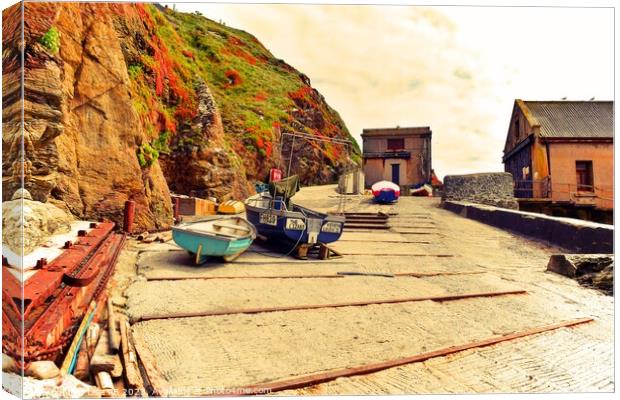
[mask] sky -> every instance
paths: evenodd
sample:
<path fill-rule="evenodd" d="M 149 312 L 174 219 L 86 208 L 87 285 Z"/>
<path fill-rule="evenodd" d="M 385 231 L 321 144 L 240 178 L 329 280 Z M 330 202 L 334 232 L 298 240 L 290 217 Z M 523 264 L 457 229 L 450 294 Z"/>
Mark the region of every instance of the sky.
<path fill-rule="evenodd" d="M 483 7 L 266 4 L 218 4 L 184 3 L 175 5 L 178 11 L 199 11 L 207 17 L 253 34 L 277 57 L 285 60 L 310 78 L 312 84 L 340 114 L 353 136 L 361 143 L 360 134 L 364 128 L 419 126 L 430 126 L 433 132 L 432 147 L 433 166 L 438 176 L 477 172 L 503 171 L 501 158 L 514 100 L 518 98 L 528 100 L 587 100 L 593 97 L 599 100 L 614 100 L 614 40 L 613 10 L 608 8 Z"/>

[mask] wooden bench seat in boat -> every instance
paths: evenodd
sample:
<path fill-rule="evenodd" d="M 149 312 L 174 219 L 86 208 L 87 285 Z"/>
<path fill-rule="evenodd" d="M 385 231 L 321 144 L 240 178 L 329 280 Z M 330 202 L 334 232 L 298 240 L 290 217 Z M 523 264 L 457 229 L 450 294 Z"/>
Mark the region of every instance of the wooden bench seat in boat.
<path fill-rule="evenodd" d="M 236 225 L 226 224 L 215 223 L 214 222 L 213 227 L 220 228 L 227 228 L 242 231 L 246 232 L 250 232 L 250 229 L 246 227 Z"/>

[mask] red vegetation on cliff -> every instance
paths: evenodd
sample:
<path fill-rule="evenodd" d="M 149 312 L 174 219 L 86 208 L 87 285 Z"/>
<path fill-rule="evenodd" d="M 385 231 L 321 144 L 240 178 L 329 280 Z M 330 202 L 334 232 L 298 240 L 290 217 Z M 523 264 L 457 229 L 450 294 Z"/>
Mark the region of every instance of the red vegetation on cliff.
<path fill-rule="evenodd" d="M 268 98 L 268 94 L 264 91 L 258 91 L 254 97 L 254 99 L 257 101 L 264 101 Z"/>
<path fill-rule="evenodd" d="M 225 75 L 228 80 L 227 87 L 233 87 L 241 84 L 242 82 L 242 78 L 239 72 L 233 69 L 230 69 L 225 72 Z"/>
<path fill-rule="evenodd" d="M 312 93 L 312 88 L 309 86 L 303 86 L 297 90 L 289 93 L 289 97 L 294 100 L 306 100 L 308 96 Z"/>
<path fill-rule="evenodd" d="M 228 43 L 229 43 L 236 46 L 245 46 L 245 42 L 244 42 L 240 39 L 234 36 L 230 36 L 228 39 Z"/>

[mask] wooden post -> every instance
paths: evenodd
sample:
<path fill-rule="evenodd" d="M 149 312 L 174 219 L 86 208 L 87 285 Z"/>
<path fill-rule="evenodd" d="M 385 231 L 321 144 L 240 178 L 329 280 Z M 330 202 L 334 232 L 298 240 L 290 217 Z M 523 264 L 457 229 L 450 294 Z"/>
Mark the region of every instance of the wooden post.
<path fill-rule="evenodd" d="M 122 357 L 124 368 L 125 378 L 128 387 L 138 392 L 145 393 L 144 385 L 138 364 L 136 351 L 131 339 L 130 333 L 130 328 L 127 319 L 123 317 L 119 320 L 121 341 Z"/>
<path fill-rule="evenodd" d="M 321 243 L 319 249 L 319 259 L 324 260 L 328 259 L 329 257 L 329 249 L 326 245 Z"/>
<path fill-rule="evenodd" d="M 121 376 L 122 372 L 122 365 L 118 355 L 109 354 L 109 336 L 108 332 L 104 330 L 101 334 L 95 350 L 90 362 L 90 366 L 91 372 L 96 373 L 100 371 L 104 371 L 110 373 L 112 376 L 117 377 Z"/>
<path fill-rule="evenodd" d="M 309 246 L 307 245 L 299 245 L 296 252 L 297 254 L 297 258 L 300 259 L 304 260 L 308 259 L 308 254 Z"/>
<path fill-rule="evenodd" d="M 95 349 L 99 340 L 100 326 L 98 323 L 93 323 L 89 325 L 86 335 L 87 348 L 89 359 L 93 357 Z"/>
<path fill-rule="evenodd" d="M 89 358 L 87 340 L 82 340 L 81 344 L 77 358 L 75 369 L 73 373 L 75 377 L 83 381 L 87 379 L 89 374 Z"/>
<path fill-rule="evenodd" d="M 111 354 L 117 354 L 119 351 L 119 338 L 117 334 L 116 325 L 116 320 L 113 307 L 112 302 L 109 297 L 107 301 L 108 321 L 108 339 L 109 349 Z"/>

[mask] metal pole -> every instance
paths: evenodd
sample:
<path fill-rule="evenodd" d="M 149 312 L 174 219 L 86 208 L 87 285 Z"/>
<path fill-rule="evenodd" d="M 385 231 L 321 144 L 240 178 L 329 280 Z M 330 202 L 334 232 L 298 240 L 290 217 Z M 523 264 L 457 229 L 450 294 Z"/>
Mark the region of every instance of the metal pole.
<path fill-rule="evenodd" d="M 129 233 L 133 232 L 132 231 L 134 219 L 135 209 L 135 202 L 132 200 L 128 200 L 125 202 L 124 217 L 124 223 L 123 228 L 124 232 Z"/>
<path fill-rule="evenodd" d="M 292 161 L 294 145 L 295 143 L 295 136 L 293 135 L 289 160 L 287 171 L 287 177 L 291 176 L 290 175 L 290 170 Z"/>

